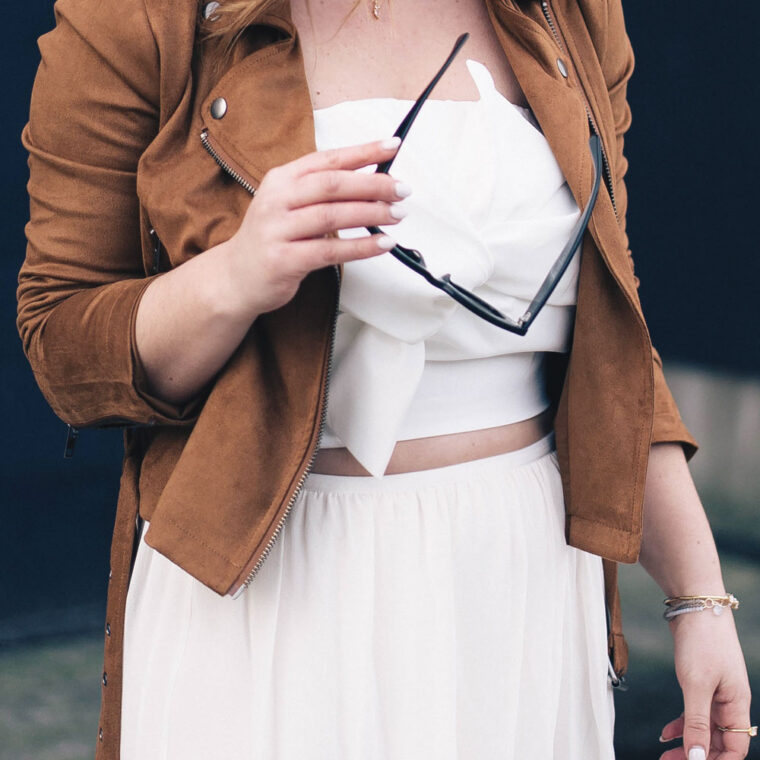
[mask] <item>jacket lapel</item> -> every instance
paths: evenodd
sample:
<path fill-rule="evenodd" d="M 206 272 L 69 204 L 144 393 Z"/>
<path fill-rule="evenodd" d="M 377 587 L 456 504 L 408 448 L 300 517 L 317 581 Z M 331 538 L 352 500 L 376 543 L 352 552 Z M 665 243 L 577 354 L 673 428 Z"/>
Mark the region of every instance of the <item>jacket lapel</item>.
<path fill-rule="evenodd" d="M 267 171 L 316 149 L 311 101 L 304 69 L 300 45 L 294 28 L 282 3 L 260 20 L 280 29 L 285 36 L 282 40 L 255 51 L 233 66 L 214 86 L 202 104 L 202 119 L 210 141 L 256 188 Z M 223 99 L 225 104 L 224 116 L 215 119 L 213 105 Z"/>
<path fill-rule="evenodd" d="M 594 168 L 588 145 L 590 129 L 582 94 L 576 50 L 571 50 L 572 60 L 568 60 L 568 54 L 560 50 L 551 36 L 543 26 L 510 3 L 487 0 L 491 20 L 506 56 L 524 92 L 565 177 L 576 202 L 581 209 L 585 208 L 592 187 Z M 622 234 L 608 193 L 601 187 L 589 227 L 589 231 L 607 267 L 622 290 L 634 304 L 638 304 L 638 298 Z M 597 99 L 590 92 L 589 97 L 609 158 L 613 147 L 609 141 L 609 130 L 603 129 L 610 117 L 608 108 L 600 117 Z M 563 77 L 557 62 L 560 57 L 570 73 L 570 78 Z M 593 84 L 599 85 L 600 77 L 595 77 Z M 586 81 L 586 92 L 590 89 Z"/>

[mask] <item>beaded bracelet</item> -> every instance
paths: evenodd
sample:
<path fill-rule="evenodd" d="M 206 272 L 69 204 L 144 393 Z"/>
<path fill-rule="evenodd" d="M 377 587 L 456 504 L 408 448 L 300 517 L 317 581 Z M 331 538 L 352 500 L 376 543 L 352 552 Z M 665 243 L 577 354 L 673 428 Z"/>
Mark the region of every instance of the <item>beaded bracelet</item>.
<path fill-rule="evenodd" d="M 691 612 L 700 612 L 706 609 L 711 609 L 716 616 L 722 614 L 723 608 L 738 609 L 739 601 L 732 593 L 723 596 L 705 595 L 679 596 L 666 598 L 664 602 L 669 608 L 662 614 L 665 620 L 670 621 L 679 615 Z"/>

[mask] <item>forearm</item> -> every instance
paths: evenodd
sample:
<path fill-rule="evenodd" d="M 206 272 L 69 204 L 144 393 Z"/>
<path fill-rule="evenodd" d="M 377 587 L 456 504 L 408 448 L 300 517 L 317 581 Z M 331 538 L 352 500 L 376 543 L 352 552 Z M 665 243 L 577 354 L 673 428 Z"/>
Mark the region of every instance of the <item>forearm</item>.
<path fill-rule="evenodd" d="M 741 734 L 720 734 L 714 726 L 749 727 L 750 692 L 746 668 L 738 638 L 733 614 L 726 610 L 719 617 L 702 611 L 679 615 L 670 621 L 669 626 L 673 638 L 676 675 L 682 690 L 684 709 L 681 715 L 665 725 L 661 733 L 661 742 L 683 737 L 682 747 L 674 747 L 662 754 L 662 760 L 678 760 L 684 758 L 727 758 L 731 749 L 730 757 L 746 757 L 749 737 Z M 724 595 L 725 591 L 717 552 L 711 530 L 687 467 L 681 444 L 663 443 L 652 446 L 645 491 L 644 526 L 640 562 L 668 596 L 689 595 Z"/>
<path fill-rule="evenodd" d="M 689 471 L 682 448 L 679 444 L 663 443 L 652 445 L 645 489 L 643 535 L 639 562 L 667 595 L 711 594 L 716 595 L 725 593 L 720 564 L 711 529 Z"/>
<path fill-rule="evenodd" d="M 238 346 L 256 317 L 256 312 L 234 300 L 230 269 L 227 265 L 226 244 L 222 244 L 197 256 L 158 278 L 147 288 L 140 301 L 136 317 L 135 332 L 137 349 L 155 395 L 171 403 L 183 403 L 191 399 L 214 377 Z"/>

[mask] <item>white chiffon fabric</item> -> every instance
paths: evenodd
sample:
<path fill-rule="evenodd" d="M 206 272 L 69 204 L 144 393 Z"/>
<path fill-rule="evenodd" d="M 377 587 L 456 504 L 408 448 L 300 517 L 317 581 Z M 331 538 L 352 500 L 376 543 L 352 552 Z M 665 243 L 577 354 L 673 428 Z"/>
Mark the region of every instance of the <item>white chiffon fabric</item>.
<path fill-rule="evenodd" d="M 360 463 L 375 477 L 383 474 L 397 441 L 506 424 L 533 417 L 550 405 L 543 384 L 543 353 L 568 351 L 576 303 L 579 256 L 574 257 L 547 304 L 524 337 L 510 333 L 480 319 L 388 254 L 345 263 L 323 447 L 346 446 Z M 419 250 L 434 274 L 451 273 L 452 279 L 514 318 L 522 315 L 568 239 L 580 213 L 549 144 L 529 114 L 500 95 L 486 66 L 468 59 L 467 66 L 481 97 L 476 101 L 426 101 L 398 154 L 390 172 L 413 187 L 413 194 L 403 202 L 409 215 L 387 231 L 401 243 Z M 411 106 L 411 102 L 388 97 L 341 102 L 314 112 L 316 144 L 320 150 L 389 137 Z M 341 230 L 342 238 L 369 234 L 365 229 Z"/>
<path fill-rule="evenodd" d="M 121 760 L 591 760 L 613 760 L 614 705 L 608 674 L 601 558 L 566 545 L 561 485 L 551 437 L 519 451 L 431 470 L 373 478 L 310 474 L 272 551 L 247 591 L 237 600 L 215 594 L 141 541 L 128 593 L 125 628 Z"/>

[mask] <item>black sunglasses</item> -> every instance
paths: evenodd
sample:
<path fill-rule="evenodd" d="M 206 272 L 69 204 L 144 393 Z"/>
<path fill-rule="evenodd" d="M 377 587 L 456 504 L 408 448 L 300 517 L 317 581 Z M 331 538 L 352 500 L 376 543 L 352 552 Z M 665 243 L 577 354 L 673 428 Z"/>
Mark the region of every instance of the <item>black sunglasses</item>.
<path fill-rule="evenodd" d="M 516 320 L 509 317 L 470 291 L 452 281 L 448 273 L 439 278 L 431 274 L 420 251 L 396 244 L 389 252 L 404 264 L 422 276 L 433 286 L 443 291 L 473 313 L 496 326 L 517 334 L 524 335 L 553 292 L 581 243 L 596 201 L 601 178 L 602 167 L 600 138 L 592 133 L 589 143 L 595 174 L 590 197 L 585 209 L 574 226 L 570 237 L 523 315 Z M 399 125 L 393 136 L 401 137 L 402 144 L 422 106 L 469 36 L 465 32 L 457 40 L 449 56 Z M 376 173 L 388 173 L 395 157 L 377 166 Z M 371 234 L 383 234 L 383 230 L 376 226 L 366 226 Z"/>

